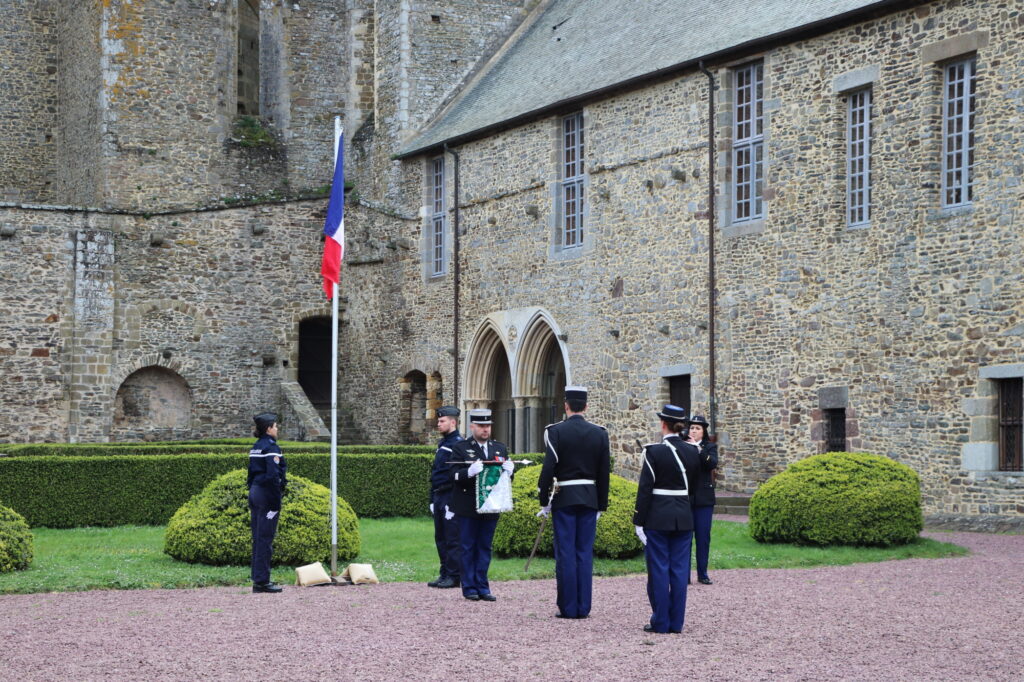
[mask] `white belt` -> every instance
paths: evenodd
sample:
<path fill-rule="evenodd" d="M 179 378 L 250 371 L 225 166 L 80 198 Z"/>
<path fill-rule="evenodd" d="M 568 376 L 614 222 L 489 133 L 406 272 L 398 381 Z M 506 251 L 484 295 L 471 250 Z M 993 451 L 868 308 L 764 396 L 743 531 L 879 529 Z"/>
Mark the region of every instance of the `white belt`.
<path fill-rule="evenodd" d="M 651 492 L 655 495 L 678 496 L 688 496 L 688 490 L 676 490 L 670 489 L 654 488 Z"/>
<path fill-rule="evenodd" d="M 566 481 L 558 480 L 558 486 L 560 487 L 580 485 L 595 485 L 597 481 L 589 479 L 573 479 L 569 480 L 564 480 Z"/>

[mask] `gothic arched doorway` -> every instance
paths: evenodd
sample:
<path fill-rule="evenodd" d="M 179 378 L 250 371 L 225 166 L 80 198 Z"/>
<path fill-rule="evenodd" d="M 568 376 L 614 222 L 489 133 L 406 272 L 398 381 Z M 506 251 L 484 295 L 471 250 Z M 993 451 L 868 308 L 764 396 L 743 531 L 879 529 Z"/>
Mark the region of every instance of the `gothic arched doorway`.
<path fill-rule="evenodd" d="M 478 331 L 471 346 L 467 363 L 465 409 L 488 408 L 492 410 L 494 424 L 492 430 L 492 437 L 506 444 L 515 451 L 516 410 L 512 395 L 512 379 L 508 355 L 497 329 L 491 322 L 487 322 Z M 467 425 L 464 431 L 468 434 L 469 430 Z M 468 424 L 468 415 L 464 423 Z"/>
<path fill-rule="evenodd" d="M 519 354 L 519 394 L 516 401 L 522 404 L 523 423 L 521 429 L 524 451 L 540 451 L 543 447 L 543 430 L 546 425 L 561 420 L 563 416 L 564 388 L 567 382 L 567 374 L 562 346 L 549 321 L 542 315 L 537 315 L 531 321 L 523 336 Z"/>

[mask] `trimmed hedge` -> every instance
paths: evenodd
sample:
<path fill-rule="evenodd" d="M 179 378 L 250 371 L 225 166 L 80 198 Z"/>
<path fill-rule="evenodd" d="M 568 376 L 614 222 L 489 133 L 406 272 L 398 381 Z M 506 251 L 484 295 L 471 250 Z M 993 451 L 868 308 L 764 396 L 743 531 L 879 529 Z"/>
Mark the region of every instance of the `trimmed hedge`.
<path fill-rule="evenodd" d="M 10 457 L 49 456 L 108 456 L 120 454 L 129 455 L 218 454 L 236 454 L 247 449 L 255 440 L 250 438 L 233 442 L 195 442 L 147 443 L 77 444 L 26 444 L 0 445 L 0 452 Z M 351 445 L 338 447 L 338 453 L 353 454 L 434 454 L 434 448 L 420 445 Z M 323 443 L 281 441 L 280 445 L 286 453 L 312 452 L 330 454 L 330 445 Z"/>
<path fill-rule="evenodd" d="M 178 508 L 215 478 L 246 463 L 247 457 L 236 450 L 232 455 L 183 454 L 148 457 L 128 455 L 86 456 L 41 456 L 0 458 L 0 499 L 24 516 L 30 525 L 59 528 L 132 524 L 157 525 L 166 523 Z M 425 516 L 429 502 L 429 474 L 434 454 L 338 454 L 338 495 L 346 499 L 360 517 Z M 289 475 L 302 476 L 322 485 L 330 486 L 330 456 L 324 453 L 291 453 L 285 449 Z"/>
<path fill-rule="evenodd" d="M 245 469 L 239 469 L 217 477 L 181 507 L 171 518 L 165 532 L 164 553 L 182 561 L 215 565 L 245 565 L 250 563 L 252 546 Z M 294 566 L 330 560 L 331 532 L 329 509 L 330 489 L 299 476 L 291 476 L 282 501 L 281 515 L 273 548 L 273 564 Z M 351 506 L 339 497 L 337 501 L 338 535 L 338 559 L 349 560 L 358 555 L 360 548 L 360 537 L 358 520 Z"/>
<path fill-rule="evenodd" d="M 910 468 L 886 457 L 864 453 L 837 453 L 813 456 L 795 463 L 760 486 L 750 501 L 749 527 L 752 538 L 761 542 L 787 542 L 800 544 L 878 546 L 908 543 L 916 539 L 923 526 L 918 475 Z"/>
<path fill-rule="evenodd" d="M 0 573 L 27 569 L 32 562 L 34 551 L 34 540 L 31 530 L 23 517 L 8 507 L 0 505 Z"/>
<path fill-rule="evenodd" d="M 535 516 L 540 509 L 537 490 L 541 467 L 535 466 L 517 472 L 513 482 L 514 511 L 502 513 L 493 540 L 493 549 L 501 556 L 529 557 L 541 520 Z M 598 521 L 594 549 L 595 555 L 612 558 L 626 558 L 635 556 L 642 552 L 642 545 L 636 537 L 632 520 L 638 486 L 633 482 L 612 473 L 610 480 L 608 509 Z M 546 525 L 537 556 L 553 556 L 553 540 L 552 525 L 549 521 Z"/>

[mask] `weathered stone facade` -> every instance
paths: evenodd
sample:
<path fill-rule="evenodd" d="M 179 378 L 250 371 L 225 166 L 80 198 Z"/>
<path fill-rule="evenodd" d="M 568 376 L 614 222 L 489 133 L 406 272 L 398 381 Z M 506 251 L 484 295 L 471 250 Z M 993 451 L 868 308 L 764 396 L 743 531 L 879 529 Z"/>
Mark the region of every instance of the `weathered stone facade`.
<path fill-rule="evenodd" d="M 536 449 L 560 380 L 590 386 L 592 419 L 609 427 L 618 472 L 636 474 L 639 441 L 650 440 L 673 376 L 688 376 L 696 412 L 709 410 L 708 227 L 708 78 L 692 67 L 457 142 L 460 194 L 454 195 L 455 154 L 444 154 L 448 217 L 445 274 L 429 277 L 428 164 L 442 149 L 398 159 L 392 157 L 461 92 L 515 29 L 551 2 L 262 2 L 260 9 L 260 111 L 276 142 L 253 150 L 233 142 L 236 2 L 173 3 L 109 1 L 61 9 L 36 1 L 32 49 L 0 30 L 0 52 L 26 72 L 49 76 L 1 107 L 26 121 L 2 139 L 13 146 L 51 128 L 61 147 L 24 143 L 24 153 L 4 152 L 0 183 L 9 199 L 99 208 L 91 211 L 8 205 L 0 214 L 14 235 L 0 240 L 0 291 L 11 314 L 0 323 L 0 374 L 3 378 L 0 440 L 104 440 L 113 434 L 118 390 L 130 375 L 151 366 L 174 370 L 192 393 L 188 435 L 238 435 L 248 415 L 265 404 L 292 409 L 299 321 L 329 313 L 316 281 L 324 200 L 293 198 L 329 183 L 331 116 L 345 118 L 348 195 L 339 396 L 348 436 L 373 442 L 418 441 L 438 404 L 491 405 L 519 449 Z M 993 471 L 998 368 L 1024 363 L 1021 208 L 1024 9 L 1014 3 L 944 0 L 914 3 L 741 52 L 708 64 L 715 78 L 717 423 L 723 455 L 722 487 L 749 491 L 790 462 L 825 448 L 827 410 L 844 409 L 847 446 L 899 459 L 921 473 L 926 512 L 936 519 L 1024 527 L 1021 474 Z M 973 204 L 940 209 L 943 63 L 976 54 L 978 80 Z M 764 60 L 765 218 L 736 223 L 731 213 L 734 67 Z M 872 221 L 853 229 L 846 224 L 846 94 L 863 85 L 872 86 Z M 583 111 L 587 200 L 582 248 L 561 248 L 556 209 L 562 114 Z M 77 39 L 41 38 L 45 25 L 72 19 Z M 457 201 L 460 234 L 458 318 L 452 232 Z M 267 197 L 292 196 L 284 203 L 232 207 L 235 196 Z M 26 113 L 33 99 L 57 98 L 57 110 L 39 118 Z M 103 82 L 103 97 L 91 102 L 75 84 Z M 65 169 L 66 153 L 89 161 Z M 166 59 L 170 45 L 187 57 Z"/>

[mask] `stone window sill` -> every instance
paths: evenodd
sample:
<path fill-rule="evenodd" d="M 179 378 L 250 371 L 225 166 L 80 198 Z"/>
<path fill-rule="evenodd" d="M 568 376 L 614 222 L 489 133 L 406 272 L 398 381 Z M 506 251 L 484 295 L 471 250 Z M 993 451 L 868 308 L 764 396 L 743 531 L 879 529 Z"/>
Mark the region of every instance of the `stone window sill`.
<path fill-rule="evenodd" d="M 729 225 L 722 228 L 722 236 L 728 238 L 759 234 L 763 232 L 765 228 L 765 221 L 763 217 L 755 220 L 746 221 Z"/>

